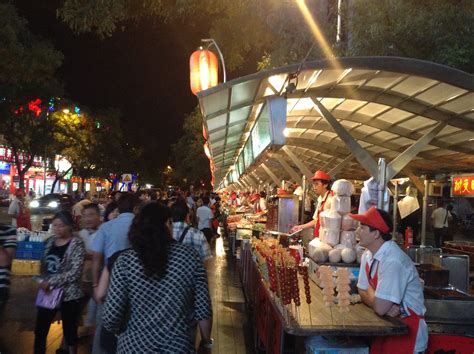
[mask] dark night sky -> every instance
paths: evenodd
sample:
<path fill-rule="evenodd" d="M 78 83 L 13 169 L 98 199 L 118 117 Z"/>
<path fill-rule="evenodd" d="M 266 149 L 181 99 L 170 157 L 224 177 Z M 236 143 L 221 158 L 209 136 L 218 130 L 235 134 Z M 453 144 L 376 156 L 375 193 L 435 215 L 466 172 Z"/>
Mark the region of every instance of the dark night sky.
<path fill-rule="evenodd" d="M 116 31 L 111 38 L 101 39 L 93 34 L 74 35 L 70 29 L 56 18 L 57 1 L 18 0 L 13 2 L 20 14 L 28 20 L 30 30 L 45 39 L 51 40 L 56 48 L 64 54 L 64 61 L 58 75 L 64 84 L 67 97 L 95 110 L 102 108 L 113 107 L 119 108 L 124 116 L 122 124 L 131 141 L 144 145 L 146 152 L 146 159 L 154 169 L 168 162 L 170 146 L 180 136 L 184 115 L 192 111 L 197 104 L 197 99 L 189 90 L 189 56 L 196 47 L 200 45 L 200 38 L 208 38 L 207 29 L 187 26 L 182 23 L 161 24 L 158 20 L 146 19 L 137 24 L 128 24 L 124 31 Z"/>

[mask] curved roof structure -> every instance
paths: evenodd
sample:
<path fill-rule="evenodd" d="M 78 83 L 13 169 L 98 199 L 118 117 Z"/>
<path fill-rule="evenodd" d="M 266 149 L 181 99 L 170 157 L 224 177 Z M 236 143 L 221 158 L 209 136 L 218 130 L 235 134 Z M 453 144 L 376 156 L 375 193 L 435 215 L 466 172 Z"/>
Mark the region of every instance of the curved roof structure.
<path fill-rule="evenodd" d="M 392 57 L 355 57 L 309 62 L 261 72 L 234 80 L 199 93 L 198 96 L 213 162 L 216 187 L 220 184 L 233 169 L 265 102 L 274 97 L 287 98 L 286 142 L 283 148 L 270 150 L 240 173 L 239 183 L 251 186 L 264 180 L 277 183 L 275 178 L 295 180 L 297 176 L 306 175 L 317 169 L 323 169 L 341 178 L 364 179 L 374 172 L 373 162 L 382 157 L 391 165 L 391 177 L 408 170 L 414 175 L 474 171 L 474 76 L 448 67 L 420 60 Z"/>

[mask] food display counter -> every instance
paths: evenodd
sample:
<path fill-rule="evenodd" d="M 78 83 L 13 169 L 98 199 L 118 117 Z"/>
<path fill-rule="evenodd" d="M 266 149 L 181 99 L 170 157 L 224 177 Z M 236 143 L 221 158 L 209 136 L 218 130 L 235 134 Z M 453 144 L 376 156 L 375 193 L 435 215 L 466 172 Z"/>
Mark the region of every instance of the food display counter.
<path fill-rule="evenodd" d="M 361 303 L 350 305 L 348 312 L 341 313 L 337 306 L 329 307 L 325 306 L 323 291 L 312 281 L 308 281 L 310 304 L 307 303 L 306 283 L 303 276 L 299 273 L 298 280 L 301 302 L 300 306 L 296 306 L 293 301 L 290 305 L 283 305 L 282 301 L 276 293 L 272 291 L 265 274 L 262 274 L 261 267 L 250 243 L 246 243 L 242 252 L 241 263 L 242 277 L 247 304 L 252 314 L 253 325 L 257 340 L 257 345 L 266 350 L 267 353 L 304 352 L 305 339 L 312 336 L 326 336 L 367 337 L 393 335 L 402 335 L 407 333 L 407 327 L 403 322 L 387 317 L 378 317 L 373 310 Z"/>

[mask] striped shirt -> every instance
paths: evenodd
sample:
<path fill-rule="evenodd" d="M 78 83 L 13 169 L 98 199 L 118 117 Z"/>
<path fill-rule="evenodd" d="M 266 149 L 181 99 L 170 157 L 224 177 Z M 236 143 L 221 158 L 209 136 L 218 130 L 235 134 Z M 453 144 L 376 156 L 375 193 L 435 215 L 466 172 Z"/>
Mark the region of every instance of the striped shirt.
<path fill-rule="evenodd" d="M 4 225 L 0 225 L 0 252 L 3 252 L 8 249 L 12 249 L 15 250 L 17 246 L 16 233 L 16 228 L 10 226 Z M 8 296 L 8 292 L 10 284 L 10 274 L 11 264 L 6 265 L 0 265 L 0 302 L 6 301 Z"/>
<path fill-rule="evenodd" d="M 212 257 L 212 254 L 208 243 L 203 233 L 199 230 L 190 226 L 182 242 L 182 244 L 189 246 L 197 250 L 201 259 L 203 262 Z M 173 222 L 173 238 L 178 242 L 183 232 L 189 225 L 183 222 Z"/>

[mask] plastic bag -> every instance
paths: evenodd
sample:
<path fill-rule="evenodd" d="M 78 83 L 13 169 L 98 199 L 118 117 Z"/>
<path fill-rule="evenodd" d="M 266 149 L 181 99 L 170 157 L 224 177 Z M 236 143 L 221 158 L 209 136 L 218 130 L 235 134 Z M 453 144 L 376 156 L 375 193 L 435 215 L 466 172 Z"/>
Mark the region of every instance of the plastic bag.
<path fill-rule="evenodd" d="M 346 231 L 352 231 L 357 229 L 358 225 L 358 221 L 349 216 L 351 215 L 349 214 L 347 214 L 342 216 L 341 225 L 341 230 Z"/>
<path fill-rule="evenodd" d="M 356 236 L 355 231 L 342 231 L 340 235 L 340 243 L 344 245 L 348 248 L 353 248 L 356 244 Z"/>
<path fill-rule="evenodd" d="M 332 198 L 331 205 L 331 211 L 334 211 L 340 214 L 340 215 L 344 215 L 350 213 L 351 209 L 351 201 L 350 197 L 346 196 L 335 196 Z"/>
<path fill-rule="evenodd" d="M 327 230 L 326 241 L 326 243 L 332 246 L 334 246 L 340 243 L 339 241 L 340 239 L 340 231 L 338 230 Z"/>
<path fill-rule="evenodd" d="M 341 226 L 341 215 L 336 211 L 331 211 L 326 211 L 321 213 L 320 215 L 320 219 L 321 225 L 325 225 L 322 227 L 328 230 L 335 230 L 339 231 Z"/>
<path fill-rule="evenodd" d="M 351 196 L 355 191 L 354 187 L 350 181 L 343 179 L 339 179 L 334 182 L 331 189 L 338 196 Z"/>

